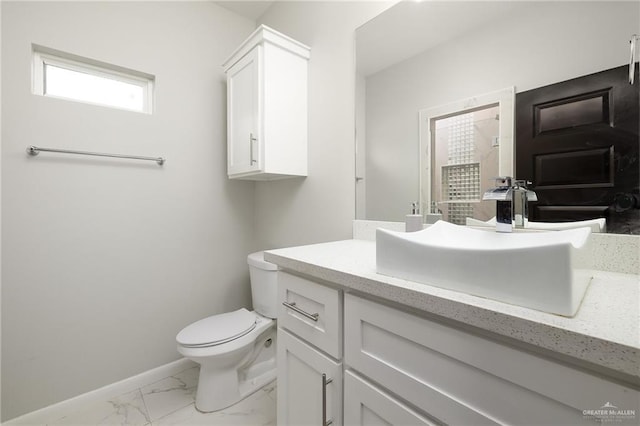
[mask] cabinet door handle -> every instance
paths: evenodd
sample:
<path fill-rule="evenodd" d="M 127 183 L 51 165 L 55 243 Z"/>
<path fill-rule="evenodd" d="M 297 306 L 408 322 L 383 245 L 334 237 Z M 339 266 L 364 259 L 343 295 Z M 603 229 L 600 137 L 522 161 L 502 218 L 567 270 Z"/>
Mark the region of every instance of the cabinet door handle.
<path fill-rule="evenodd" d="M 322 375 L 322 426 L 329 426 L 334 422 L 331 420 L 327 420 L 327 400 L 326 396 L 327 386 L 329 384 L 334 380 L 330 378 L 328 380 L 325 372 Z"/>
<path fill-rule="evenodd" d="M 256 142 L 258 138 L 254 137 L 253 133 L 250 133 L 250 164 L 252 165 L 257 162 L 254 155 L 254 142 Z"/>
<path fill-rule="evenodd" d="M 282 302 L 283 305 L 288 308 L 296 312 L 313 321 L 317 322 L 318 320 L 319 314 L 317 313 L 310 314 L 296 306 L 296 302 L 289 303 L 285 301 L 286 302 Z"/>

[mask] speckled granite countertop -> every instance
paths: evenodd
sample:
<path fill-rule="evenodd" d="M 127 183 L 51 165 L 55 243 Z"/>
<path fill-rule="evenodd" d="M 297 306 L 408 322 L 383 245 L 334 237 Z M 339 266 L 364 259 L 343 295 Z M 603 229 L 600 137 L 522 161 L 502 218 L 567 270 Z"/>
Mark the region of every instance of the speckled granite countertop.
<path fill-rule="evenodd" d="M 601 368 L 640 386 L 640 280 L 638 275 L 593 270 L 594 276 L 579 310 L 575 317 L 567 318 L 427 285 L 377 274 L 375 266 L 375 242 L 360 240 L 347 240 L 327 243 L 265 251 L 265 259 L 285 269 L 333 283 L 348 291 L 363 293 L 411 307 L 419 310 L 530 344 L 542 349 Z"/>

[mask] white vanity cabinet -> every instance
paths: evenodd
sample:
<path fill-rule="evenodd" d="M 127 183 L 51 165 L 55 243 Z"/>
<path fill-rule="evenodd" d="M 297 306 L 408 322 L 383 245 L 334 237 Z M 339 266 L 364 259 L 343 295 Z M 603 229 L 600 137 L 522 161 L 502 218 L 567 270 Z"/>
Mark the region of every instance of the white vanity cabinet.
<path fill-rule="evenodd" d="M 278 339 L 277 358 L 278 372 L 277 409 L 278 425 L 314 425 L 323 424 L 342 425 L 342 291 L 284 272 L 278 271 L 278 300 L 280 304 L 278 316 Z"/>
<path fill-rule="evenodd" d="M 453 425 L 524 424 L 529 425 L 590 424 L 599 423 L 586 412 L 599 410 L 608 403 L 628 410 L 638 410 L 640 394 L 635 390 L 586 371 L 489 339 L 468 331 L 347 293 L 344 303 L 344 362 L 348 372 L 353 370 L 363 377 L 361 385 L 352 391 L 349 376 L 345 379 L 345 424 L 369 424 L 356 419 L 351 413 L 366 412 L 365 408 L 380 405 L 358 401 L 360 388 L 367 386 L 379 394 L 378 399 L 402 400 L 394 405 L 396 411 L 404 410 L 403 415 L 424 416 L 425 420 L 414 424 L 440 423 Z M 617 416 L 617 424 L 634 424 L 636 417 Z M 387 420 L 390 424 L 408 424 L 402 420 L 397 423 Z"/>
<path fill-rule="evenodd" d="M 227 76 L 227 161 L 229 178 L 256 180 L 268 180 L 307 175 L 307 70 L 310 48 L 280 33 L 262 25 L 239 47 L 223 65 Z"/>
<path fill-rule="evenodd" d="M 501 304 L 389 277 L 375 273 L 375 246 L 368 241 L 348 240 L 265 252 L 265 259 L 278 265 L 280 301 L 292 302 L 304 311 L 304 315 L 284 305 L 280 307 L 279 317 L 278 400 L 280 425 L 318 424 L 318 408 L 304 408 L 310 415 L 301 419 L 292 414 L 301 404 L 295 393 L 307 393 L 307 386 L 313 387 L 315 401 L 322 390 L 321 373 L 339 367 L 327 388 L 331 407 L 330 419 L 336 424 L 353 425 L 591 425 L 603 423 L 637 426 L 640 418 L 640 376 L 638 372 L 637 317 L 637 275 L 597 271 L 576 318 L 566 318 Z M 607 312 L 617 304 L 625 309 L 621 312 Z M 295 383 L 295 376 L 306 376 L 303 383 Z M 297 373 L 310 369 L 317 373 Z"/>
<path fill-rule="evenodd" d="M 278 320 L 278 425 L 315 425 L 319 424 L 370 425 L 591 425 L 599 423 L 636 424 L 636 413 L 640 413 L 640 394 L 637 390 L 585 369 L 558 361 L 493 338 L 466 327 L 423 314 L 409 312 L 400 306 L 371 300 L 352 293 L 345 294 L 335 287 L 280 271 L 277 294 L 281 303 Z M 623 411 L 607 415 L 614 406 Z"/>

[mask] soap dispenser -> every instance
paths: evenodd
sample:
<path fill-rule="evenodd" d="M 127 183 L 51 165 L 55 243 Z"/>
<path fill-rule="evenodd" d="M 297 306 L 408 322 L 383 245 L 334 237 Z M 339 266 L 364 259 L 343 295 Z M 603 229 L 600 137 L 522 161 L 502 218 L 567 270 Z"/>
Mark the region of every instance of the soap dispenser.
<path fill-rule="evenodd" d="M 412 208 L 411 209 L 411 214 L 406 215 L 405 224 L 405 232 L 412 232 L 419 231 L 423 229 L 423 224 L 422 215 L 420 214 L 418 204 L 414 202 L 415 203 L 411 203 Z"/>
<path fill-rule="evenodd" d="M 431 205 L 431 210 L 430 212 L 426 214 L 426 223 L 429 224 L 435 224 L 437 221 L 442 220 L 442 214 L 438 209 L 437 204 L 434 200 Z"/>

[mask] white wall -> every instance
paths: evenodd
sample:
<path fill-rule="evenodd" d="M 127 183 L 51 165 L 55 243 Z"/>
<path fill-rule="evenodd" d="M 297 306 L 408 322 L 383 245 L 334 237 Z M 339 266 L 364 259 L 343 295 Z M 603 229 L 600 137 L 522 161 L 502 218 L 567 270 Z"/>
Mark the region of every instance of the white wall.
<path fill-rule="evenodd" d="M 307 178 L 257 183 L 255 202 L 257 240 L 260 247 L 271 248 L 351 238 L 355 206 L 355 159 L 354 155 L 355 67 L 354 45 L 355 29 L 394 3 L 382 1 L 340 2 L 313 1 L 309 2 L 279 2 L 273 5 L 259 21 L 312 47 L 309 65 L 309 173 Z"/>
<path fill-rule="evenodd" d="M 2 6 L 2 325 L 2 419 L 7 419 L 147 370 L 179 358 L 174 341 L 176 333 L 187 324 L 208 315 L 250 305 L 246 254 L 256 247 L 253 237 L 254 184 L 226 179 L 226 85 L 221 63 L 254 28 L 256 24 L 211 3 L 125 2 L 1 2 Z M 30 91 L 31 42 L 156 75 L 156 112 L 148 115 L 74 103 L 32 95 Z M 42 153 L 33 159 L 24 153 L 27 145 L 167 157 L 166 166 L 132 161 L 76 157 Z"/>
<path fill-rule="evenodd" d="M 2 257 L 2 419 L 8 419 L 177 359 L 174 336 L 184 325 L 208 315 L 250 305 L 246 254 L 254 249 L 350 238 L 354 213 L 354 29 L 395 2 L 278 2 L 261 21 L 311 46 L 309 128 L 309 178 L 259 183 L 226 179 L 225 79 L 220 64 L 255 27 L 255 23 L 210 3 L 120 2 L 1 2 L 2 10 Z M 30 94 L 30 43 L 38 44 L 157 75 L 156 112 L 150 116 L 40 97 Z M 48 147 L 165 156 L 166 165 L 45 154 L 32 159 L 24 153 L 28 144 Z"/>
<path fill-rule="evenodd" d="M 407 213 L 408 203 L 419 198 L 419 151 L 418 110 L 513 86 L 519 92 L 626 64 L 629 58 L 629 37 L 639 31 L 640 2 L 541 2 L 533 5 L 527 13 L 499 21 L 488 27 L 442 45 L 372 76 L 367 80 L 366 101 L 366 115 L 367 154 L 366 218 L 381 220 L 402 220 Z"/>

